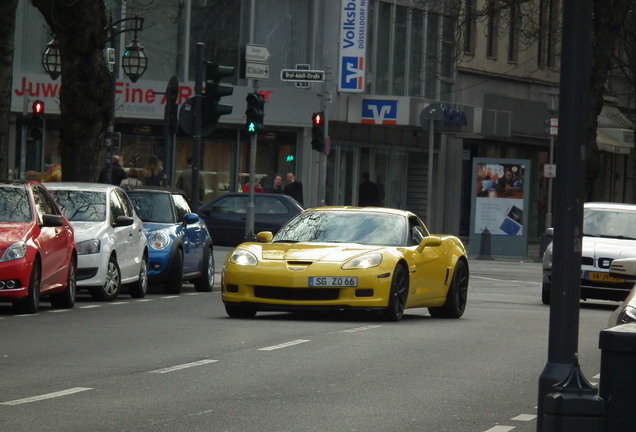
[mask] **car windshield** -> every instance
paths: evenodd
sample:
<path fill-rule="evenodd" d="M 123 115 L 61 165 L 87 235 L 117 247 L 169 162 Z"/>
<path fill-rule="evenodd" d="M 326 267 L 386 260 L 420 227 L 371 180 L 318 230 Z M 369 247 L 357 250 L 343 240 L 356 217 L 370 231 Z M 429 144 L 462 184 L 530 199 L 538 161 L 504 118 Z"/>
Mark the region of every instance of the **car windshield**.
<path fill-rule="evenodd" d="M 585 208 L 584 212 L 583 231 L 586 236 L 614 238 L 632 239 L 636 239 L 636 212 L 627 210 L 605 209 L 593 209 Z"/>
<path fill-rule="evenodd" d="M 80 222 L 93 222 L 104 221 L 106 218 L 106 194 L 102 192 L 86 191 L 68 190 L 50 190 L 50 192 L 61 208 L 65 216 L 69 221 Z"/>
<path fill-rule="evenodd" d="M 316 211 L 310 211 L 302 214 L 292 220 L 279 231 L 274 238 L 273 242 L 322 242 L 355 243 L 373 245 L 402 246 L 406 245 L 406 219 L 400 215 L 365 212 Z"/>
<path fill-rule="evenodd" d="M 128 194 L 135 208 L 135 210 L 143 222 L 168 223 L 175 223 L 175 217 L 170 194 L 164 193 L 141 192 L 137 191 L 129 191 Z"/>
<path fill-rule="evenodd" d="M 0 187 L 0 222 L 28 222 L 32 220 L 32 212 L 30 203 L 26 189 L 23 187 Z"/>

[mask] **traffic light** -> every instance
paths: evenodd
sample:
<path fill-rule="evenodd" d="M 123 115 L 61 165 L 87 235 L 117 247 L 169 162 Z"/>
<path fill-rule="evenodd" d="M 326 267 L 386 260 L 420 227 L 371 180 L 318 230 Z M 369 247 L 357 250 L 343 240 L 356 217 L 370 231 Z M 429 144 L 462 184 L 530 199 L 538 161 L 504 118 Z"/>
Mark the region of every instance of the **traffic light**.
<path fill-rule="evenodd" d="M 312 138 L 311 143 L 312 149 L 320 152 L 324 152 L 325 143 L 324 120 L 324 112 L 320 111 L 322 112 L 313 113 L 312 118 Z"/>
<path fill-rule="evenodd" d="M 39 141 L 42 139 L 44 132 L 44 102 L 40 100 L 35 100 L 32 105 L 32 115 L 30 121 L 30 137 L 35 141 Z"/>
<path fill-rule="evenodd" d="M 219 104 L 219 102 L 222 97 L 228 96 L 233 94 L 233 86 L 219 83 L 223 78 L 231 77 L 234 73 L 234 67 L 217 65 L 206 63 L 206 85 L 203 108 L 203 120 L 201 124 L 214 127 L 218 124 L 219 117 L 231 113 L 233 108 L 232 105 Z"/>
<path fill-rule="evenodd" d="M 249 135 L 259 135 L 264 129 L 264 95 L 255 92 L 253 93 L 248 93 L 246 98 L 247 104 L 247 110 L 245 111 L 246 117 L 246 129 Z"/>

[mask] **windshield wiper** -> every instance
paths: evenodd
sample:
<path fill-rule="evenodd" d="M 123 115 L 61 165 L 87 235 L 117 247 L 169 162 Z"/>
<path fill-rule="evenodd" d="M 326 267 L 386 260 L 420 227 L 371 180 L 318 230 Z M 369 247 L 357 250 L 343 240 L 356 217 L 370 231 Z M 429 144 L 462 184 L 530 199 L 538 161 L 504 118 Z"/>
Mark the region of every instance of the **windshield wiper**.
<path fill-rule="evenodd" d="M 282 239 L 284 240 L 276 240 L 272 242 L 274 243 L 298 243 L 298 241 L 296 240 Z"/>

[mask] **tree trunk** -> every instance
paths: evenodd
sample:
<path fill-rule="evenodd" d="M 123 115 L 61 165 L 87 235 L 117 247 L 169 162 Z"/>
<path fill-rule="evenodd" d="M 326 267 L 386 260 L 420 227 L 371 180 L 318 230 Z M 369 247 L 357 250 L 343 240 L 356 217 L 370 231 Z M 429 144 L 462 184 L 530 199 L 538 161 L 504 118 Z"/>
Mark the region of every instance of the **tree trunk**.
<path fill-rule="evenodd" d="M 5 0 L 0 18 L 0 156 L 0 178 L 8 178 L 8 168 L 10 164 L 8 160 L 9 138 L 9 127 L 12 82 L 13 74 L 14 38 L 17 0 Z"/>
<path fill-rule="evenodd" d="M 62 70 L 61 77 L 60 112 L 60 149 L 63 181 L 95 181 L 103 164 L 104 148 L 104 135 L 110 121 L 110 108 L 111 102 L 110 77 L 103 53 L 108 37 L 106 11 L 103 0 L 95 1 L 66 2 L 57 0 L 31 0 L 33 4 L 42 14 L 59 43 Z"/>

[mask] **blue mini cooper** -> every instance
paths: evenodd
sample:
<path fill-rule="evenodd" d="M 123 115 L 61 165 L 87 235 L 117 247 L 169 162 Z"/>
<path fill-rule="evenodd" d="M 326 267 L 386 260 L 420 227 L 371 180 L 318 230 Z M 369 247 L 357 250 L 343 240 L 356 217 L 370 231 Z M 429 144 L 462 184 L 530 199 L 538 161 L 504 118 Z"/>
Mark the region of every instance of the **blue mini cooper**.
<path fill-rule="evenodd" d="M 183 191 L 171 188 L 138 186 L 125 189 L 143 223 L 143 229 L 148 241 L 149 254 L 148 275 L 150 284 L 161 285 L 165 293 L 176 294 L 181 292 L 183 281 L 193 282 L 197 292 L 212 292 L 215 277 L 214 270 L 213 242 L 204 222 L 191 210 Z"/>

